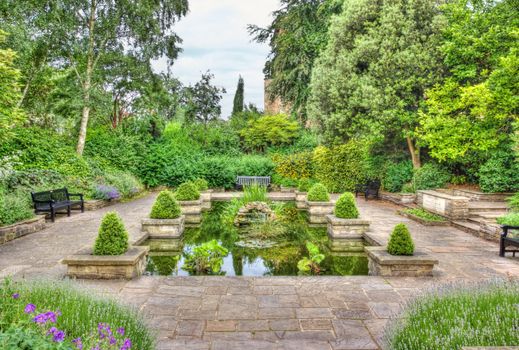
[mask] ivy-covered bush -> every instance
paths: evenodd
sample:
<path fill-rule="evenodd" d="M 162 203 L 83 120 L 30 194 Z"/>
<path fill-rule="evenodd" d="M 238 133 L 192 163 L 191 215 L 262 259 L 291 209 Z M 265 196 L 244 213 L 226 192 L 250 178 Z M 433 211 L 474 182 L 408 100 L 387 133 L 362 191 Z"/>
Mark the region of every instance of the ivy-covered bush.
<path fill-rule="evenodd" d="M 176 189 L 175 196 L 177 200 L 182 201 L 191 201 L 200 199 L 200 193 L 196 187 L 192 182 L 187 182 L 182 184 Z"/>
<path fill-rule="evenodd" d="M 327 188 L 323 184 L 319 183 L 313 185 L 308 192 L 307 196 L 307 200 L 309 201 L 316 202 L 327 202 L 331 199 L 330 198 Z"/>
<path fill-rule="evenodd" d="M 357 219 L 359 216 L 359 212 L 356 206 L 355 198 L 352 193 L 346 192 L 341 195 L 337 201 L 335 205 L 335 209 L 334 213 L 336 217 L 344 219 Z"/>
<path fill-rule="evenodd" d="M 175 219 L 181 216 L 182 212 L 180 206 L 177 201 L 173 193 L 167 190 L 165 191 L 161 191 L 157 197 L 152 207 L 150 215 L 150 219 Z"/>
<path fill-rule="evenodd" d="M 410 256 L 414 254 L 414 243 L 408 229 L 406 225 L 401 223 L 396 225 L 391 235 L 388 243 L 387 250 L 391 255 L 404 256 Z"/>
<path fill-rule="evenodd" d="M 129 245 L 128 238 L 128 234 L 125 228 L 122 220 L 116 212 L 109 212 L 103 217 L 95 243 L 93 253 L 95 255 L 107 256 L 112 255 L 123 255 L 128 249 Z"/>
<path fill-rule="evenodd" d="M 204 191 L 208 190 L 208 181 L 203 178 L 197 178 L 197 179 L 193 181 L 193 183 L 198 190 L 199 191 Z"/>
<path fill-rule="evenodd" d="M 481 166 L 478 173 L 479 177 L 479 185 L 482 191 L 491 193 L 496 192 L 510 192 L 519 191 L 519 163 L 514 159 L 514 155 L 501 151 L 494 154 L 488 161 Z"/>
<path fill-rule="evenodd" d="M 390 192 L 396 193 L 402 191 L 405 184 L 409 182 L 413 179 L 413 166 L 411 161 L 404 161 L 406 162 L 395 163 L 391 163 L 387 166 L 383 180 L 383 185 L 384 189 Z"/>
<path fill-rule="evenodd" d="M 413 180 L 413 183 L 416 190 L 420 190 L 435 189 L 444 187 L 450 179 L 450 174 L 445 170 L 439 166 L 433 163 L 428 163 L 417 169 L 415 169 Z"/>
<path fill-rule="evenodd" d="M 369 145 L 365 142 L 352 140 L 345 144 L 331 148 L 320 146 L 315 149 L 313 155 L 313 160 L 315 176 L 316 180 L 322 183 L 332 192 L 353 192 L 356 184 L 364 183 L 368 172 L 369 164 L 368 160 L 369 156 Z"/>
<path fill-rule="evenodd" d="M 312 152 L 302 152 L 294 154 L 282 155 L 278 154 L 272 157 L 274 162 L 275 162 L 276 166 L 275 170 L 277 174 L 285 178 L 295 180 L 312 178 L 314 174 L 313 164 L 312 159 Z"/>

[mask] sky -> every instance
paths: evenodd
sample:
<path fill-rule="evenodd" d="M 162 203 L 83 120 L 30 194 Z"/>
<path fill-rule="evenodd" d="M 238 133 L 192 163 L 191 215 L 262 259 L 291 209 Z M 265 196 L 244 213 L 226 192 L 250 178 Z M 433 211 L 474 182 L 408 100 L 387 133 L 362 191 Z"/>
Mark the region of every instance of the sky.
<path fill-rule="evenodd" d="M 216 76 L 212 84 L 227 89 L 222 102 L 222 116 L 225 118 L 231 114 L 234 96 L 239 76 L 243 76 L 245 83 L 245 103 L 253 103 L 263 110 L 263 86 L 264 82 L 263 69 L 269 50 L 268 44 L 259 44 L 252 42 L 247 30 L 247 24 L 254 24 L 265 27 L 273 20 L 271 15 L 279 6 L 279 0 L 189 0 L 190 12 L 176 25 L 174 30 L 183 40 L 182 47 L 183 51 L 172 67 L 172 73 L 185 85 L 196 83 L 200 78 L 202 73 L 209 70 Z M 165 62 L 158 62 L 155 67 L 159 70 L 165 70 Z"/>

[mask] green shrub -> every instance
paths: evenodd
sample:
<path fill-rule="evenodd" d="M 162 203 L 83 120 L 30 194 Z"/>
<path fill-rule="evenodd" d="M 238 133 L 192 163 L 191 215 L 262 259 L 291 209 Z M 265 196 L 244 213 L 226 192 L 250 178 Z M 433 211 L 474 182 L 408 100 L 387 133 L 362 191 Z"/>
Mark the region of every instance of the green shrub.
<path fill-rule="evenodd" d="M 107 184 L 114 186 L 119 192 L 123 198 L 132 198 L 144 189 L 141 183 L 136 177 L 131 174 L 127 172 L 119 171 L 114 172 L 109 172 L 104 175 Z"/>
<path fill-rule="evenodd" d="M 185 260 L 182 268 L 192 274 L 199 275 L 216 275 L 221 274 L 221 268 L 223 264 L 223 258 L 228 255 L 228 250 L 220 245 L 216 240 L 212 240 L 201 245 L 193 248 L 193 251 L 185 254 Z"/>
<path fill-rule="evenodd" d="M 412 193 L 416 193 L 416 189 L 413 183 L 405 183 L 402 188 L 401 193 L 408 194 Z"/>
<path fill-rule="evenodd" d="M 257 184 L 251 184 L 253 185 L 245 186 L 244 189 L 242 200 L 242 202 L 244 205 L 248 203 L 255 202 L 267 202 L 269 201 L 267 193 L 267 188 L 264 186 Z"/>
<path fill-rule="evenodd" d="M 442 188 L 448 182 L 450 178 L 450 174 L 439 166 L 435 164 L 431 163 L 427 163 L 420 168 L 415 169 L 413 180 L 414 186 L 416 190 L 422 190 Z"/>
<path fill-rule="evenodd" d="M 300 152 L 300 153 L 285 155 L 280 155 L 278 154 L 273 156 L 273 160 L 276 165 L 275 172 L 284 178 L 288 178 L 293 180 L 311 178 L 314 174 L 312 158 L 312 152 Z"/>
<path fill-rule="evenodd" d="M 405 212 L 418 217 L 422 219 L 428 221 L 439 222 L 443 222 L 447 221 L 441 216 L 427 211 L 421 208 L 413 208 L 411 209 L 407 209 L 403 211 Z"/>
<path fill-rule="evenodd" d="M 175 196 L 177 200 L 182 201 L 191 201 L 200 199 L 200 193 L 194 184 L 190 182 L 187 182 L 182 184 L 176 189 Z"/>
<path fill-rule="evenodd" d="M 199 192 L 200 191 L 204 191 L 208 190 L 208 181 L 203 178 L 199 178 L 195 180 L 194 179 L 193 183 Z"/>
<path fill-rule="evenodd" d="M 404 162 L 396 163 L 392 163 L 387 167 L 383 181 L 383 185 L 384 189 L 390 192 L 396 193 L 402 191 L 405 184 L 409 182 L 413 179 L 413 166 L 411 161 L 406 161 Z"/>
<path fill-rule="evenodd" d="M 299 180 L 297 188 L 299 192 L 308 192 L 311 187 L 315 184 L 315 181 L 311 179 L 302 179 L 300 180 Z"/>
<path fill-rule="evenodd" d="M 249 121 L 246 128 L 241 130 L 240 134 L 243 137 L 244 145 L 249 150 L 265 151 L 267 147 L 271 146 L 291 144 L 299 134 L 299 126 L 297 122 L 292 120 L 286 115 L 279 114 L 272 116 L 263 116 L 257 119 Z"/>
<path fill-rule="evenodd" d="M 235 176 L 272 176 L 274 173 L 275 163 L 269 158 L 264 156 L 258 155 L 243 155 L 238 158 L 233 160 L 234 166 Z"/>
<path fill-rule="evenodd" d="M 341 195 L 337 201 L 335 205 L 335 209 L 334 213 L 336 217 L 344 219 L 357 219 L 359 216 L 359 212 L 356 206 L 355 196 L 351 193 L 347 192 Z"/>
<path fill-rule="evenodd" d="M 514 226 L 519 226 L 519 213 L 510 213 L 497 219 L 497 223 L 501 225 Z"/>
<path fill-rule="evenodd" d="M 387 250 L 391 255 L 404 255 L 409 256 L 413 255 L 414 251 L 414 244 L 412 238 L 406 225 L 402 223 L 396 225 L 391 235 L 388 243 Z"/>
<path fill-rule="evenodd" d="M 508 198 L 507 199 L 508 202 L 512 211 L 518 211 L 519 213 L 519 192 L 515 194 L 512 197 Z"/>
<path fill-rule="evenodd" d="M 128 234 L 121 219 L 116 212 L 108 212 L 103 218 L 100 227 L 98 235 L 95 242 L 93 253 L 95 255 L 122 255 L 127 251 L 129 246 L 128 239 Z"/>
<path fill-rule="evenodd" d="M 273 184 L 285 187 L 295 187 L 297 186 L 297 182 L 296 180 L 280 176 L 279 174 L 274 174 L 271 179 L 272 183 Z"/>
<path fill-rule="evenodd" d="M 318 184 L 313 185 L 308 192 L 307 197 L 308 201 L 319 202 L 328 202 L 330 199 L 327 187 L 320 183 L 316 183 Z"/>
<path fill-rule="evenodd" d="M 177 201 L 173 193 L 169 191 L 161 191 L 157 197 L 154 203 L 150 214 L 150 218 L 155 219 L 174 219 L 180 217 L 182 213 L 180 206 Z"/>
<path fill-rule="evenodd" d="M 495 153 L 488 161 L 481 166 L 478 173 L 479 179 L 479 185 L 482 191 L 491 193 L 496 192 L 510 192 L 519 191 L 519 163 L 515 160 L 513 155 L 501 151 Z"/>
<path fill-rule="evenodd" d="M 0 330 L 0 349 L 27 349 L 50 350 L 67 350 L 72 349 L 72 345 L 69 341 L 61 343 L 54 342 L 52 335 L 45 336 L 41 331 L 39 332 L 34 329 L 21 326 L 16 326 L 14 325 L 4 330 Z"/>
<path fill-rule="evenodd" d="M 38 329 L 37 325 L 33 322 L 31 316 L 24 313 L 24 307 L 30 303 L 35 305 L 37 312 L 55 311 L 59 310 L 62 314 L 57 317 L 57 322 L 52 325 L 64 331 L 68 340 L 79 338 L 83 340 L 84 349 L 91 349 L 96 346 L 99 323 L 106 323 L 114 330 L 123 327 L 125 331 L 124 338 L 130 339 L 132 343 L 132 349 L 150 350 L 155 349 L 155 335 L 148 329 L 144 320 L 136 310 L 121 305 L 113 299 L 105 297 L 101 298 L 97 293 L 85 292 L 85 288 L 79 288 L 70 282 L 40 280 L 32 282 L 13 282 L 5 279 L 0 286 L 0 332 L 5 332 L 11 328 L 15 328 L 22 323 L 29 317 L 29 323 L 33 329 Z M 32 347 L 27 347 L 22 349 L 47 349 L 36 342 Z M 11 339 L 20 339 L 19 335 L 12 334 Z M 27 340 L 34 339 L 29 330 Z M 18 300 L 12 297 L 15 292 L 19 295 Z M 2 347 L 0 342 L 0 349 L 12 349 L 9 347 Z M 73 346 L 65 349 L 77 348 Z"/>
<path fill-rule="evenodd" d="M 5 226 L 34 217 L 34 213 L 31 207 L 30 194 L 26 192 L 18 190 L 7 194 L 0 188 L 0 226 Z"/>
<path fill-rule="evenodd" d="M 423 296 L 408 304 L 402 315 L 395 317 L 392 325 L 386 329 L 385 337 L 388 344 L 388 349 L 401 350 L 431 350 L 460 349 L 466 347 L 486 347 L 511 346 L 519 344 L 519 333 L 515 327 L 519 318 L 517 307 L 519 303 L 519 283 L 499 281 L 470 285 L 463 284 L 439 288 Z"/>

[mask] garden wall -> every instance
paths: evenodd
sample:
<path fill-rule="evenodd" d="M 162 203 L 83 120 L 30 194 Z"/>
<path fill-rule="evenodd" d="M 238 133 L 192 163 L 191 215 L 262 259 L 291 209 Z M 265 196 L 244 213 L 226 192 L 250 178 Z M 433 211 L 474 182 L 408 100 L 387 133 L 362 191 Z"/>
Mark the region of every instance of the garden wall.
<path fill-rule="evenodd" d="M 7 242 L 23 236 L 29 234 L 37 232 L 44 229 L 46 225 L 45 222 L 45 215 L 39 215 L 31 219 L 26 220 L 4 227 L 0 227 L 0 244 L 3 244 Z"/>

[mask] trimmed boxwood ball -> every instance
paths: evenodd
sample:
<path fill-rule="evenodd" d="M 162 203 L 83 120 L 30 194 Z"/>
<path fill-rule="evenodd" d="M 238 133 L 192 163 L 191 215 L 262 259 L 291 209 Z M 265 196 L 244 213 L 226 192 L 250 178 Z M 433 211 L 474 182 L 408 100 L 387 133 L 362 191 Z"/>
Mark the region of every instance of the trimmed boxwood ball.
<path fill-rule="evenodd" d="M 335 209 L 334 213 L 336 217 L 344 219 L 357 219 L 359 216 L 359 212 L 356 206 L 354 195 L 350 192 L 346 192 L 341 195 L 337 201 L 335 205 Z"/>
<path fill-rule="evenodd" d="M 390 237 L 387 249 L 390 255 L 407 256 L 412 256 L 414 252 L 414 244 L 412 238 L 406 225 L 402 223 L 396 225 Z"/>
<path fill-rule="evenodd" d="M 307 195 L 307 197 L 308 201 L 319 202 L 328 202 L 330 199 L 327 188 L 322 184 L 321 183 L 317 183 L 311 187 Z"/>
<path fill-rule="evenodd" d="M 158 197 L 156 199 L 151 211 L 150 216 L 151 219 L 175 219 L 181 216 L 181 208 L 172 192 L 166 190 L 159 193 Z"/>
<path fill-rule="evenodd" d="M 195 180 L 194 179 L 193 183 L 198 190 L 199 191 L 204 191 L 208 190 L 208 181 L 202 178 L 199 178 Z"/>
<path fill-rule="evenodd" d="M 129 246 L 128 239 L 128 234 L 125 228 L 122 220 L 116 212 L 109 212 L 103 217 L 95 243 L 93 251 L 93 255 L 122 255 L 127 251 Z"/>
<path fill-rule="evenodd" d="M 177 200 L 182 201 L 189 201 L 198 200 L 200 197 L 200 192 L 192 182 L 187 182 L 180 185 L 175 193 L 175 196 Z"/>

